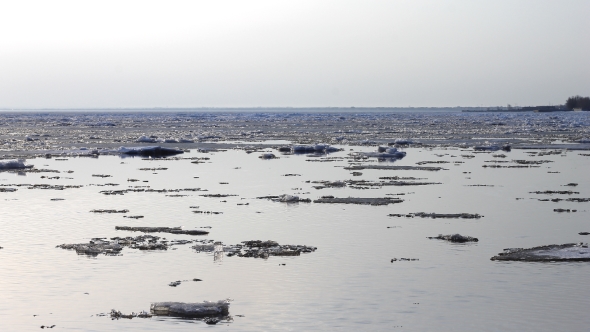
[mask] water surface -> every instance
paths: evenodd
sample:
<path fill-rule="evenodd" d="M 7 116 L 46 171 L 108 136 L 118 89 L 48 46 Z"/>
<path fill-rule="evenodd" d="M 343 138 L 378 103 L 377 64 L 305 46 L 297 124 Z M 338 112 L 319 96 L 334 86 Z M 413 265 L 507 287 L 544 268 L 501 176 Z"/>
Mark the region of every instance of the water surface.
<path fill-rule="evenodd" d="M 362 176 L 352 176 L 347 161 L 313 162 L 304 155 L 278 155 L 281 159 L 261 160 L 258 154 L 235 150 L 205 154 L 193 151 L 180 157 L 210 157 L 204 164 L 192 164 L 190 160 L 146 160 L 102 155 L 98 158 L 30 159 L 36 168 L 55 169 L 62 173 L 0 173 L 0 185 L 28 183 L 83 185 L 78 189 L 42 190 L 18 187 L 18 191 L 1 193 L 0 278 L 0 325 L 3 330 L 38 330 L 41 325 L 56 325 L 56 329 L 81 331 L 160 330 L 179 331 L 211 328 L 200 321 L 160 317 L 115 321 L 95 315 L 116 309 L 126 313 L 149 309 L 150 302 L 165 301 L 195 302 L 233 298 L 229 311 L 234 320 L 215 327 L 241 331 L 280 330 L 406 330 L 411 331 L 586 330 L 590 320 L 586 313 L 590 302 L 590 291 L 583 282 L 590 272 L 589 263 L 552 263 L 492 262 L 489 258 L 506 248 L 589 241 L 576 233 L 589 230 L 588 203 L 542 202 L 537 198 L 590 197 L 587 157 L 571 152 L 534 158 L 522 151 L 511 151 L 505 159 L 552 160 L 536 168 L 508 169 L 482 168 L 487 160 L 501 160 L 490 153 L 475 154 L 475 158 L 462 158 L 472 151 L 412 148 L 396 165 L 413 165 L 420 161 L 450 161 L 439 165 L 448 169 L 436 172 L 416 171 L 362 170 Z M 207 237 L 155 234 L 170 239 L 213 239 L 229 245 L 255 239 L 316 246 L 318 251 L 296 257 L 273 257 L 266 259 L 229 257 L 215 263 L 212 254 L 197 253 L 186 244 L 167 251 L 138 251 L 124 248 L 122 256 L 88 257 L 54 247 L 63 243 L 81 243 L 95 237 L 136 236 L 141 234 L 114 230 L 116 225 L 155 226 L 212 227 Z M 360 179 L 375 180 L 384 176 L 421 177 L 440 185 L 391 187 L 363 190 L 347 188 L 314 189 L 307 181 Z M 324 195 L 340 197 L 400 197 L 405 202 L 383 206 L 302 203 L 288 204 L 256 199 L 263 195 L 295 194 L 312 200 Z M 204 188 L 211 194 L 237 194 L 227 198 L 200 197 L 201 192 L 180 192 L 187 197 L 168 197 L 163 193 L 130 193 L 112 196 L 100 194 L 100 190 L 125 189 L 129 186 L 149 186 L 154 189 Z M 432 219 L 387 217 L 392 212 L 479 213 L 482 219 Z M 425 238 L 453 232 L 480 238 L 476 244 L 454 244 Z M 90 214 L 91 209 L 130 209 L 129 215 L 144 215 L 144 219 L 128 219 L 119 214 Z M 578 190 L 580 195 L 536 195 L 531 190 Z M 345 150 L 329 157 L 346 157 L 350 150 L 371 152 L 374 148 L 344 146 Z M 185 282 L 177 287 L 167 286 L 171 281 L 195 278 L 203 282 Z M 217 215 L 195 214 L 190 206 L 199 206 L 199 210 L 224 212 Z M 554 213 L 553 208 L 578 209 L 577 213 Z M 403 257 L 420 259 L 390 263 L 390 259 Z M 119 183 L 116 187 L 92 186 L 107 183 Z M 571 182 L 579 183 L 576 188 L 561 186 Z M 113 177 L 99 178 L 92 174 L 107 174 Z M 168 170 L 140 171 L 148 167 Z M 466 186 L 476 184 L 494 185 L 490 187 Z M 60 179 L 40 178 L 58 175 Z"/>

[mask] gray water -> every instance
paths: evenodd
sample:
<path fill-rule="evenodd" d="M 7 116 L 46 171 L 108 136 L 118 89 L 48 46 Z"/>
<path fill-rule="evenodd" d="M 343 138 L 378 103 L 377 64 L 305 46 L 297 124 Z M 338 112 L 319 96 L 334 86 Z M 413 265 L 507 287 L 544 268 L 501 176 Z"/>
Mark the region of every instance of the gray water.
<path fill-rule="evenodd" d="M 511 151 L 505 159 L 552 160 L 538 168 L 498 169 L 481 167 L 493 154 L 477 154 L 471 159 L 460 157 L 471 152 L 454 149 L 429 150 L 414 148 L 394 165 L 412 165 L 421 160 L 446 160 L 439 172 L 417 171 L 362 170 L 363 176 L 355 177 L 342 168 L 348 161 L 310 162 L 311 157 L 290 155 L 271 160 L 259 160 L 258 154 L 235 150 L 205 154 L 194 151 L 181 157 L 211 157 L 205 164 L 193 164 L 188 160 L 148 160 L 115 157 L 52 159 L 30 159 L 36 168 L 56 169 L 62 173 L 0 173 L 0 185 L 27 183 L 82 185 L 79 189 L 37 190 L 18 187 L 18 191 L 0 193 L 0 247 L 0 294 L 0 329 L 8 331 L 39 330 L 40 325 L 56 325 L 55 330 L 92 331 L 148 330 L 182 331 L 209 328 L 243 331 L 277 330 L 454 331 L 586 331 L 589 325 L 590 290 L 585 281 L 590 272 L 589 263 L 551 263 L 495 262 L 489 259 L 505 248 L 589 241 L 576 233 L 589 230 L 588 203 L 560 202 L 540 202 L 538 198 L 566 197 L 529 194 L 538 190 L 573 190 L 581 193 L 567 197 L 590 197 L 587 157 L 571 152 L 534 158 L 521 151 Z M 116 226 L 183 226 L 188 229 L 211 225 L 210 235 L 202 237 L 168 234 L 155 234 L 170 239 L 213 239 L 231 245 L 247 240 L 273 240 L 283 244 L 315 245 L 318 251 L 296 257 L 272 257 L 265 259 L 227 257 L 215 263 L 212 254 L 194 252 L 189 245 L 174 246 L 176 250 L 158 251 L 123 250 L 123 256 L 88 257 L 55 247 L 63 243 L 81 243 L 95 237 L 136 236 L 141 234 L 114 230 Z M 151 302 L 164 301 L 197 302 L 232 298 L 230 309 L 233 320 L 210 327 L 201 321 L 162 317 L 113 320 L 95 315 L 116 309 L 126 313 L 148 310 Z M 414 176 L 443 184 L 359 190 L 348 188 L 314 190 L 308 181 L 358 179 L 375 180 L 384 176 Z M 313 199 L 326 195 L 341 197 L 400 197 L 404 202 L 387 206 L 372 206 L 306 203 L 289 204 L 256 199 L 257 196 L 291 194 Z M 128 193 L 122 196 L 101 195 L 99 191 L 143 185 L 156 189 L 204 188 L 211 194 L 237 194 L 226 198 L 200 197 L 201 192 L 180 192 L 188 197 L 168 197 L 162 193 Z M 392 218 L 387 214 L 413 212 L 480 213 L 483 219 L 444 219 Z M 478 244 L 454 244 L 425 237 L 455 233 L 479 237 Z M 130 209 L 129 215 L 144 215 L 144 219 L 128 219 L 119 214 L 90 214 L 91 209 Z M 329 157 L 346 157 L 350 149 L 368 151 L 374 148 L 348 147 Z M 195 214 L 189 206 L 199 206 L 199 210 L 224 212 L 217 215 Z M 167 283 L 195 278 L 204 280 L 171 287 Z M 577 213 L 555 213 L 554 208 L 578 209 Z M 119 183 L 117 187 L 90 186 L 91 184 Z M 139 171 L 144 168 L 168 167 L 160 171 Z M 91 174 L 110 174 L 111 178 L 96 178 Z M 402 257 L 420 260 L 389 262 Z M 576 188 L 562 186 L 570 182 L 580 183 Z M 475 184 L 486 184 L 494 187 L 469 187 Z M 126 182 L 130 178 L 149 182 Z M 59 175 L 60 179 L 39 178 Z M 285 177 L 289 172 L 302 176 Z"/>

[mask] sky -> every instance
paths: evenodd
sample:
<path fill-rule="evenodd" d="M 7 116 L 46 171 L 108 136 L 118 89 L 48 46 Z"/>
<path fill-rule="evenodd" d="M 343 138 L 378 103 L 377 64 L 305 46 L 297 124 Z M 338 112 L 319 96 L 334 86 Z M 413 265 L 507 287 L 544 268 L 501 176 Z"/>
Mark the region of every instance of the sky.
<path fill-rule="evenodd" d="M 131 1 L 30 1 L 2 1 L 0 12 L 0 108 L 250 107 L 395 107 L 514 106 L 561 104 L 571 95 L 590 96 L 590 1 L 503 0 L 389 1 L 358 0 L 314 1 L 300 0 Z"/>

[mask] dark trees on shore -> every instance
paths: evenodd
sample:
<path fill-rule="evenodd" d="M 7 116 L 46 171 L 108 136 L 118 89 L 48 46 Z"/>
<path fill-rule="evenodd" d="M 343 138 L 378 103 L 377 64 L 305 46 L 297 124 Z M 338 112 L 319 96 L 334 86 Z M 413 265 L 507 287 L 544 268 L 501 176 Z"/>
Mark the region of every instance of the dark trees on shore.
<path fill-rule="evenodd" d="M 578 108 L 586 111 L 590 111 L 590 97 L 582 97 L 578 95 L 578 96 L 569 97 L 566 102 L 566 108 L 571 110 L 574 109 L 578 109 Z"/>

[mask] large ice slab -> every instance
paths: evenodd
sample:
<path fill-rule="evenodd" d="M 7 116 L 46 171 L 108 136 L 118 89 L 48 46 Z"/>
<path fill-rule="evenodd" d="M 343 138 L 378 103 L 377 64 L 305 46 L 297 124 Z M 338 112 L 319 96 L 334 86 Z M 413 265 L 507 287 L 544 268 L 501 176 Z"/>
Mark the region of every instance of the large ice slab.
<path fill-rule="evenodd" d="M 159 146 L 146 146 L 144 147 L 121 147 L 115 152 L 125 155 L 150 156 L 155 157 L 159 157 L 175 155 L 184 153 L 184 151 L 178 149 L 161 147 Z"/>
<path fill-rule="evenodd" d="M 554 245 L 556 244 L 535 247 L 526 249 L 520 248 L 514 248 L 504 249 L 504 252 L 500 253 L 496 256 L 492 257 L 491 260 L 498 261 L 523 261 L 536 262 L 559 261 L 590 261 L 590 249 L 588 248 L 588 244 L 578 243 L 568 243 L 570 244 Z"/>
<path fill-rule="evenodd" d="M 438 236 L 434 237 L 427 237 L 430 239 L 436 239 L 445 240 L 451 242 L 459 243 L 472 242 L 479 242 L 478 238 L 473 237 L 469 236 L 465 236 L 458 234 L 453 234 L 445 235 L 439 234 Z"/>
<path fill-rule="evenodd" d="M 231 300 L 227 299 L 214 302 L 206 301 L 195 303 L 173 302 L 156 302 L 151 304 L 150 310 L 153 315 L 158 315 L 184 317 L 199 318 L 213 316 L 227 316 L 229 313 L 229 301 Z"/>
<path fill-rule="evenodd" d="M 210 233 L 208 231 L 198 230 L 184 230 L 179 227 L 145 227 L 123 226 L 115 226 L 115 229 L 118 230 L 137 231 L 147 233 L 158 232 L 162 232 L 175 234 L 198 235 L 205 235 Z"/>
<path fill-rule="evenodd" d="M 352 197 L 338 198 L 325 196 L 319 199 L 314 200 L 313 203 L 341 204 L 349 204 L 372 205 L 385 205 L 404 202 L 403 200 L 398 198 L 391 198 L 387 197 L 383 198 L 374 198 Z"/>
<path fill-rule="evenodd" d="M 0 160 L 0 170 L 19 169 L 31 168 L 34 166 L 32 165 L 26 165 L 25 163 L 25 159 L 13 159 L 9 160 Z"/>
<path fill-rule="evenodd" d="M 344 167 L 345 170 L 363 170 L 367 169 L 386 170 L 414 170 L 433 171 L 446 170 L 441 167 L 434 167 L 412 166 L 403 166 L 381 165 L 353 165 L 348 167 Z"/>

